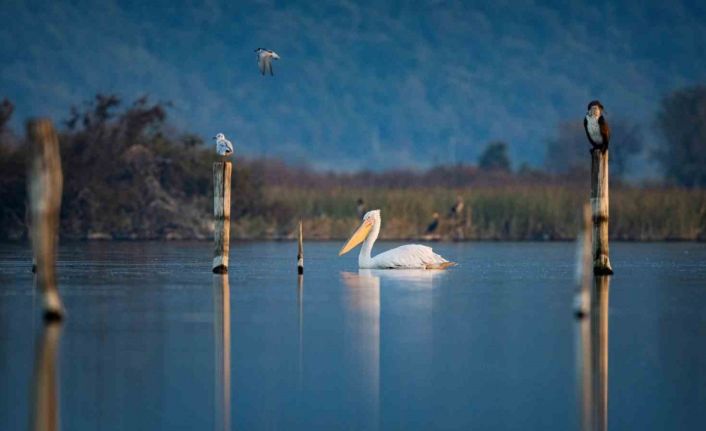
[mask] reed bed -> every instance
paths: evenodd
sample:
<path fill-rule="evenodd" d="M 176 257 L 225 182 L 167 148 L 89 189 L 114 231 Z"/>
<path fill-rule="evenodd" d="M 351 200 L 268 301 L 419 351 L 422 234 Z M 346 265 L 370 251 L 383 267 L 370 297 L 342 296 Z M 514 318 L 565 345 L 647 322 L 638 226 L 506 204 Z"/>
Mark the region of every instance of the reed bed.
<path fill-rule="evenodd" d="M 269 214 L 246 216 L 236 221 L 234 235 L 239 238 L 293 238 L 299 218 L 303 218 L 306 239 L 344 239 L 359 223 L 356 211 L 356 200 L 362 197 L 367 208 L 382 210 L 383 225 L 381 239 L 495 240 L 570 240 L 576 237 L 580 209 L 583 203 L 588 201 L 588 190 L 557 185 L 491 186 L 469 189 L 425 188 L 305 188 L 265 187 L 264 194 Z M 617 188 L 611 191 L 610 235 L 612 239 L 641 241 L 662 240 L 706 240 L 706 191 L 665 188 Z M 426 229 L 434 212 L 440 213 L 440 223 L 433 235 L 426 235 Z M 458 197 L 462 198 L 465 205 L 459 216 L 455 218 L 450 215 L 450 209 Z"/>

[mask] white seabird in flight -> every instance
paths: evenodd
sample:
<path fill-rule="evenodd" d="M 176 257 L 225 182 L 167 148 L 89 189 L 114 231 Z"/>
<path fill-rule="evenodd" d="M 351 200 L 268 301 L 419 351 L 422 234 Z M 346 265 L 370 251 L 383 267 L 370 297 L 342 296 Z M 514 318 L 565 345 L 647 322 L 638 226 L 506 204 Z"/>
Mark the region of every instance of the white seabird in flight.
<path fill-rule="evenodd" d="M 218 133 L 213 139 L 217 140 L 216 141 L 216 149 L 218 154 L 222 156 L 229 156 L 233 153 L 234 149 L 232 143 L 227 139 L 223 133 Z"/>
<path fill-rule="evenodd" d="M 264 48 L 258 48 L 254 51 L 257 53 L 258 63 L 259 68 L 262 75 L 265 75 L 268 71 L 272 77 L 273 75 L 272 60 L 277 60 L 281 57 L 275 52 Z"/>

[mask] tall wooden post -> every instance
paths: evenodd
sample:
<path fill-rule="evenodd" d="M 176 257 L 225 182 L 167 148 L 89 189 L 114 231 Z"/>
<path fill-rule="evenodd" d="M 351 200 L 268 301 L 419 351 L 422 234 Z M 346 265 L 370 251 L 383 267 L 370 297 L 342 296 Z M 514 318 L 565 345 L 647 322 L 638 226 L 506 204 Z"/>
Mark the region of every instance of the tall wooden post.
<path fill-rule="evenodd" d="M 215 220 L 214 243 L 214 256 L 212 269 L 213 273 L 224 274 L 228 272 L 229 254 L 230 226 L 231 188 L 231 183 L 232 163 L 228 161 L 223 162 L 214 162 L 213 167 L 214 189 L 214 214 Z"/>
<path fill-rule="evenodd" d="M 593 238 L 592 242 L 593 266 L 594 274 L 599 275 L 608 275 L 613 274 L 609 258 L 608 224 L 609 218 L 609 179 L 608 162 L 609 158 L 607 150 L 594 149 L 590 151 L 592 156 L 591 175 L 591 200 L 593 224 Z"/>
<path fill-rule="evenodd" d="M 31 224 L 30 234 L 34 259 L 36 263 L 37 285 L 42 294 L 44 318 L 48 320 L 60 320 L 65 312 L 57 287 L 56 270 L 56 261 L 58 242 L 59 215 L 62 195 L 63 181 L 58 137 L 49 119 L 32 119 L 27 124 L 27 134 L 30 144 L 31 159 L 29 169 L 28 190 Z"/>
<path fill-rule="evenodd" d="M 303 274 L 304 270 L 303 247 L 303 237 L 302 222 L 300 219 L 299 223 L 298 236 L 298 251 L 297 260 L 298 274 Z"/>

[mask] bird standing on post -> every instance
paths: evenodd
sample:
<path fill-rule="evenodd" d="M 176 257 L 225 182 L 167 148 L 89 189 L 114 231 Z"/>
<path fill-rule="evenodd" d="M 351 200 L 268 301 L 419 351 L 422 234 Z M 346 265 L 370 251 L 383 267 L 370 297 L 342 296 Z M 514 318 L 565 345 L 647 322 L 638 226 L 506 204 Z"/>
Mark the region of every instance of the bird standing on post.
<path fill-rule="evenodd" d="M 603 115 L 604 107 L 598 100 L 593 100 L 588 105 L 588 111 L 584 119 L 584 128 L 588 139 L 592 146 L 592 150 L 599 149 L 604 152 L 608 149 L 610 134 L 610 129 Z"/>
<path fill-rule="evenodd" d="M 264 48 L 258 48 L 254 51 L 257 53 L 258 63 L 259 68 L 262 75 L 266 75 L 268 71 L 272 77 L 273 75 L 272 60 L 277 60 L 281 57 L 275 52 Z"/>
<path fill-rule="evenodd" d="M 225 137 L 223 133 L 218 133 L 213 139 L 217 140 L 216 141 L 216 147 L 217 153 L 225 158 L 225 157 L 229 156 L 233 153 L 234 149 L 232 143 L 227 139 Z"/>

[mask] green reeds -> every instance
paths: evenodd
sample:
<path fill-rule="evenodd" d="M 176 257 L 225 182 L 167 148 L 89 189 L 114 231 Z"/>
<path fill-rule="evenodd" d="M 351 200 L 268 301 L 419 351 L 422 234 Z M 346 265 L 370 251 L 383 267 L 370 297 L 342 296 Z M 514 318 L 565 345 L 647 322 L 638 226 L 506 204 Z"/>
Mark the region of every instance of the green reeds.
<path fill-rule="evenodd" d="M 236 229 L 235 236 L 254 238 L 293 238 L 298 217 L 289 217 L 290 213 L 301 216 L 311 239 L 344 239 L 358 223 L 355 207 L 356 200 L 362 197 L 368 209 L 381 209 L 383 220 L 382 239 L 407 239 L 422 238 L 434 212 L 438 212 L 441 216 L 435 239 L 455 239 L 456 229 L 461 228 L 464 239 L 481 240 L 573 240 L 576 234 L 576 222 L 581 205 L 588 200 L 588 190 L 556 185 L 499 186 L 487 186 L 470 189 L 427 188 L 381 189 L 367 188 L 330 188 L 326 189 L 304 188 L 265 187 L 264 192 L 270 213 L 266 216 L 245 217 Z M 663 188 L 617 188 L 611 191 L 611 207 L 610 234 L 612 238 L 624 240 L 706 240 L 706 191 Z M 466 205 L 458 218 L 453 219 L 448 211 L 460 195 Z"/>

